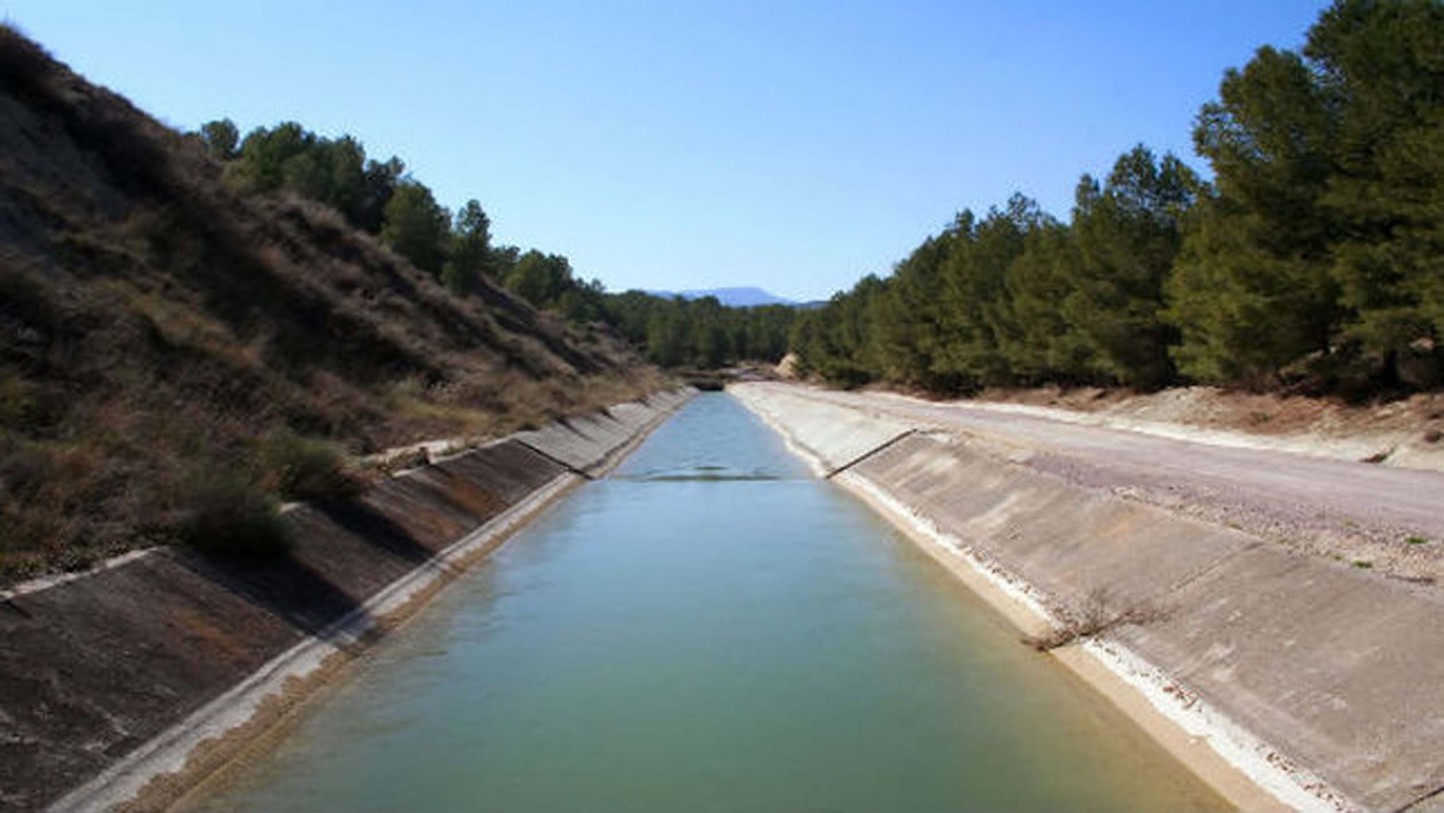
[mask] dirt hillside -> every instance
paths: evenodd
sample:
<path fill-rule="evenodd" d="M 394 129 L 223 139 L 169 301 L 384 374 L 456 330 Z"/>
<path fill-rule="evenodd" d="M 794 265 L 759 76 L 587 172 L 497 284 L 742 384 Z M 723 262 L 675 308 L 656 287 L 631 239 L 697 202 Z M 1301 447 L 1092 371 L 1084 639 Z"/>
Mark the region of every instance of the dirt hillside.
<path fill-rule="evenodd" d="M 84 80 L 11 28 L 0 29 L 0 463 L 0 583 L 58 567 L 74 567 L 127 548 L 168 541 L 193 485 L 221 470 L 263 484 L 263 446 L 279 433 L 334 440 L 356 455 L 435 437 L 482 436 L 636 397 L 662 380 L 603 328 L 579 332 L 488 284 L 468 298 L 457 297 L 325 208 L 298 200 L 254 197 L 230 186 L 199 143 L 162 125 L 119 96 Z"/>

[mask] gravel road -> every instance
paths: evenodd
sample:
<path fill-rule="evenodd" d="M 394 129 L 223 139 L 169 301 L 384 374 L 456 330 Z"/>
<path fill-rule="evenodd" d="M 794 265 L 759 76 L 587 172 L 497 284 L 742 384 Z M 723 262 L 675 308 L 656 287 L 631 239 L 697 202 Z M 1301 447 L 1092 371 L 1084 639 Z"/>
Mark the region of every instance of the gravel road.
<path fill-rule="evenodd" d="M 789 386 L 788 392 L 935 427 L 1005 450 L 1015 462 L 1062 478 L 1074 484 L 1154 504 L 1210 522 L 1226 524 L 1303 551 L 1378 570 L 1381 574 L 1421 582 L 1444 581 L 1444 473 L 1401 469 L 1276 451 L 1221 446 L 969 406 L 966 402 L 938 403 L 889 394 L 839 392 Z"/>

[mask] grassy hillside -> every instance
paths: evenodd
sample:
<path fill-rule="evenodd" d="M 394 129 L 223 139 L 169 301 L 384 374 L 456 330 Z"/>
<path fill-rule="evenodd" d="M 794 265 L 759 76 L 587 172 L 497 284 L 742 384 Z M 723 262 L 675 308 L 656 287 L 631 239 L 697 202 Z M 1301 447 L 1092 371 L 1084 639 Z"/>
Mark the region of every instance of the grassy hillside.
<path fill-rule="evenodd" d="M 0 394 L 0 582 L 58 567 L 75 567 L 126 548 L 174 540 L 221 483 L 261 505 L 285 478 L 286 450 L 306 449 L 309 438 L 328 439 L 357 454 L 428 438 L 501 433 L 518 426 L 639 396 L 661 380 L 605 329 L 577 330 L 482 281 L 471 296 L 457 297 L 322 206 L 297 199 L 251 196 L 229 185 L 199 142 L 170 130 L 108 90 L 91 85 L 11 28 L 0 30 Z"/>

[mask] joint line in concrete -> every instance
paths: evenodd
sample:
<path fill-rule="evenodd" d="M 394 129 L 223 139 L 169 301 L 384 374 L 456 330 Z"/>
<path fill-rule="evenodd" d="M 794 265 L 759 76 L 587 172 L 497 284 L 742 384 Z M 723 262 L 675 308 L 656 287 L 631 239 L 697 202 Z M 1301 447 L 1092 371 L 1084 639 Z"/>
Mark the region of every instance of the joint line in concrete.
<path fill-rule="evenodd" d="M 525 441 L 518 439 L 516 442 L 569 472 L 577 475 L 587 480 L 593 480 L 597 479 L 593 475 L 566 462 Z"/>
<path fill-rule="evenodd" d="M 824 479 L 830 479 L 896 444 L 898 442 L 916 433 L 917 429 L 913 428 L 905 431 L 895 436 L 884 443 L 873 448 L 841 466 L 825 474 Z"/>
<path fill-rule="evenodd" d="M 1444 786 L 1440 786 L 1395 809 L 1392 813 L 1407 813 L 1407 811 L 1413 810 L 1424 803 L 1436 798 L 1444 794 Z"/>

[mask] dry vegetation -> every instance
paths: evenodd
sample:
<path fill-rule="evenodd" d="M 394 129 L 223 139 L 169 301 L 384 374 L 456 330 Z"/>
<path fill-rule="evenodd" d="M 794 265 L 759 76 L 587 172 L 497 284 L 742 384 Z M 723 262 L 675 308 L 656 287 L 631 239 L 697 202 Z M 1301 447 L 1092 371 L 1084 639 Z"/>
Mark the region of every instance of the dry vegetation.
<path fill-rule="evenodd" d="M 1087 593 L 1079 605 L 1059 614 L 1058 624 L 1044 634 L 1023 636 L 1022 642 L 1040 652 L 1047 651 L 1071 644 L 1081 639 L 1093 638 L 1120 626 L 1152 623 L 1166 618 L 1166 611 L 1149 603 L 1121 601 L 1105 588 L 1097 588 Z"/>
<path fill-rule="evenodd" d="M 223 493 L 258 506 L 274 495 L 306 496 L 343 485 L 313 470 L 326 441 L 355 455 L 438 436 L 485 436 L 635 397 L 662 384 L 661 374 L 640 364 L 619 339 L 600 328 L 581 333 L 490 285 L 459 299 L 324 207 L 296 200 L 253 198 L 230 187 L 199 145 L 154 121 L 115 94 L 89 84 L 10 28 L 0 29 L 0 325 L 0 584 L 56 567 L 74 568 L 123 549 L 214 531 L 197 530 L 197 507 Z"/>

